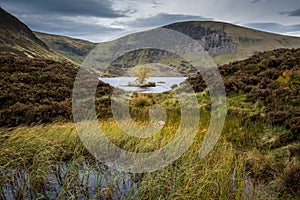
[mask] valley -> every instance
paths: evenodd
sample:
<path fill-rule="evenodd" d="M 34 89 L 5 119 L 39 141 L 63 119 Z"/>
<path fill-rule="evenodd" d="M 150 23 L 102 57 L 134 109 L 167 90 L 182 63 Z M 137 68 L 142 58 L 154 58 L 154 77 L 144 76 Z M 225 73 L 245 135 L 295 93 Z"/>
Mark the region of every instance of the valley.
<path fill-rule="evenodd" d="M 217 65 L 224 84 L 226 94 L 227 114 L 221 136 L 211 152 L 204 158 L 199 158 L 199 150 L 204 141 L 208 131 L 213 110 L 211 96 L 203 77 L 182 57 L 155 49 L 146 49 L 129 52 L 115 60 L 101 78 L 114 77 L 118 78 L 138 63 L 164 63 L 188 78 L 182 83 L 165 91 L 152 93 L 125 92 L 130 119 L 121 122 L 131 127 L 132 123 L 143 128 L 155 124 L 158 131 L 151 137 L 140 138 L 128 135 L 116 120 L 112 108 L 114 97 L 124 91 L 101 81 L 96 73 L 97 86 L 94 91 L 95 97 L 94 108 L 96 120 L 104 134 L 114 145 L 129 152 L 140 154 L 158 151 L 172 142 L 181 126 L 182 119 L 186 118 L 189 123 L 194 120 L 192 116 L 183 116 L 178 94 L 184 97 L 191 95 L 185 92 L 184 88 L 191 86 L 194 92 L 200 115 L 196 132 L 190 147 L 178 159 L 156 171 L 139 173 L 123 172 L 110 168 L 85 146 L 83 136 L 79 134 L 78 124 L 74 123 L 73 89 L 81 65 L 89 54 L 96 47 L 114 47 L 122 38 L 103 44 L 61 36 L 31 31 L 28 27 L 6 11 L 0 8 L 0 90 L 0 199 L 7 199 L 297 199 L 300 194 L 300 60 L 300 38 L 269 33 L 220 22 L 202 21 L 189 21 L 170 24 L 163 27 L 186 35 L 198 41 Z M 157 105 L 164 108 L 166 119 L 161 119 L 150 111 Z M 104 138 L 87 135 L 92 144 Z M 81 99 L 83 107 L 90 99 Z M 136 33 L 127 37 L 132 38 L 137 37 Z M 172 149 L 175 152 L 180 151 L 180 147 Z M 86 91 L 74 91 L 81 95 Z M 154 70 L 158 71 L 164 67 L 159 66 Z M 170 76 L 170 82 L 174 81 L 174 76 Z M 132 40 L 129 44 L 134 45 L 136 41 Z M 166 80 L 156 80 L 157 84 Z M 87 76 L 93 73 L 86 71 Z"/>

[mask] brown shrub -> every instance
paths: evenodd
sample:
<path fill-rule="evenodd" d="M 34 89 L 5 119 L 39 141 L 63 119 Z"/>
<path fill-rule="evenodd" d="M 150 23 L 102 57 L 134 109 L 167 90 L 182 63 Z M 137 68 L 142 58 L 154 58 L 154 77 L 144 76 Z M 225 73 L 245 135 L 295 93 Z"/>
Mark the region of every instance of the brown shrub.
<path fill-rule="evenodd" d="M 60 63 L 49 60 L 32 59 L 13 57 L 0 57 L 0 87 L 1 91 L 0 96 L 0 126 L 16 126 L 22 124 L 27 124 L 46 123 L 56 121 L 68 121 L 72 120 L 72 109 L 71 102 L 72 90 L 78 68 L 69 63 Z M 99 81 L 96 94 L 98 98 L 104 95 L 111 95 L 112 88 L 109 85 Z M 105 103 L 106 110 L 111 105 L 106 102 L 100 101 L 96 102 L 97 111 L 104 106 L 101 105 Z"/>
<path fill-rule="evenodd" d="M 300 165 L 292 167 L 287 170 L 286 171 L 284 175 L 285 188 L 289 191 L 293 193 L 296 196 L 300 195 Z"/>

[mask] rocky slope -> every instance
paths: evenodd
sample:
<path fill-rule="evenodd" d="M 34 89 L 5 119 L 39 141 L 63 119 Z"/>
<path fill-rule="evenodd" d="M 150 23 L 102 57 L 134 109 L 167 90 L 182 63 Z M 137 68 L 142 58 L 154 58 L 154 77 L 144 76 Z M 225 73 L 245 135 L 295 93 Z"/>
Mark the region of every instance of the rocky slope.
<path fill-rule="evenodd" d="M 213 58 L 217 64 L 225 64 L 234 61 L 245 59 L 259 52 L 263 52 L 272 50 L 280 48 L 300 48 L 300 38 L 275 34 L 256 30 L 243 27 L 227 23 L 220 22 L 206 21 L 193 21 L 189 22 L 185 22 L 175 23 L 164 27 L 169 28 L 183 33 L 188 35 L 192 38 L 201 42 L 205 48 L 210 54 Z"/>
<path fill-rule="evenodd" d="M 199 41 L 207 52 L 212 56 L 215 56 L 221 54 L 231 54 L 235 53 L 237 48 L 237 44 L 235 44 L 227 34 L 227 33 L 222 30 L 211 29 L 210 27 L 206 27 L 201 25 L 201 22 L 183 22 L 181 23 L 177 23 L 168 25 L 162 28 L 166 28 L 172 30 L 177 31 L 189 36 L 195 40 Z"/>

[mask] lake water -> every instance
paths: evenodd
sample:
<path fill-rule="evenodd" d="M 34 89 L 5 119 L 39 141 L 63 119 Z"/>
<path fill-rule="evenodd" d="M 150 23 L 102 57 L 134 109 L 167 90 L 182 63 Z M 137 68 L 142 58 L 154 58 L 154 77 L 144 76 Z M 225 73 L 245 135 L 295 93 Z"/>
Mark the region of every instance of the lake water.
<path fill-rule="evenodd" d="M 156 83 L 156 87 L 147 87 L 145 88 L 132 86 L 128 86 L 128 83 L 133 83 L 136 79 L 136 77 L 116 77 L 112 78 L 100 78 L 100 80 L 104 82 L 109 84 L 114 87 L 120 88 L 126 91 L 134 91 L 142 93 L 160 93 L 171 90 L 172 85 L 178 85 L 183 82 L 188 78 L 186 77 L 151 77 L 146 80 L 149 82 L 154 82 Z"/>

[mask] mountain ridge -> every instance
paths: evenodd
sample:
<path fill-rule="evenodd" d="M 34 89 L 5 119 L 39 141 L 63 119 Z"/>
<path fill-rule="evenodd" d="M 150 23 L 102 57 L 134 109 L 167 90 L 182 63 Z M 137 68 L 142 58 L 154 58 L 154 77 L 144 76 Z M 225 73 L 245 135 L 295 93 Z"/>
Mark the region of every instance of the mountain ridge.
<path fill-rule="evenodd" d="M 187 28 L 195 30 L 207 29 L 214 32 L 218 32 L 223 34 L 227 36 L 236 47 L 235 52 L 233 53 L 229 51 L 223 54 L 210 54 L 213 56 L 216 63 L 221 65 L 224 64 L 228 64 L 229 62 L 246 59 L 259 52 L 263 52 L 272 50 L 280 48 L 300 48 L 300 37 L 291 36 L 287 36 L 273 33 L 266 32 L 245 27 L 224 22 L 208 21 L 188 21 L 186 22 L 179 22 L 168 25 L 163 27 L 170 27 L 174 30 L 184 33 L 190 36 L 194 39 L 193 32 L 183 32 Z"/>
<path fill-rule="evenodd" d="M 295 48 L 300 48 L 300 37 L 282 35 L 274 33 L 266 32 L 228 23 L 224 22 L 210 21 L 187 21 L 185 22 L 178 22 L 163 26 L 161 28 L 166 28 L 183 33 L 199 41 L 213 58 L 214 61 L 219 65 L 227 64 L 230 62 L 246 59 L 259 52 L 263 52 L 282 48 L 286 48 L 290 49 Z M 97 45 L 103 43 L 94 43 L 84 40 L 71 38 L 71 37 L 35 32 L 38 38 L 44 41 L 52 50 L 60 53 L 72 60 L 81 63 L 88 54 L 90 49 L 91 50 Z M 68 48 L 64 48 L 64 46 L 70 46 L 72 50 L 77 50 L 82 53 L 81 55 L 75 52 L 70 52 Z M 131 35 L 140 34 L 138 33 L 133 33 Z M 58 41 L 61 44 L 54 44 Z M 117 40 L 107 42 L 112 43 Z"/>

